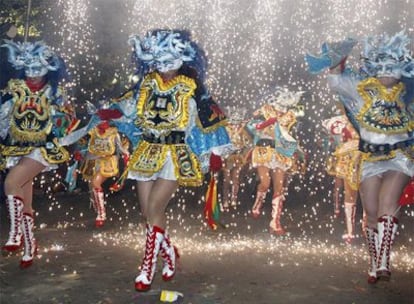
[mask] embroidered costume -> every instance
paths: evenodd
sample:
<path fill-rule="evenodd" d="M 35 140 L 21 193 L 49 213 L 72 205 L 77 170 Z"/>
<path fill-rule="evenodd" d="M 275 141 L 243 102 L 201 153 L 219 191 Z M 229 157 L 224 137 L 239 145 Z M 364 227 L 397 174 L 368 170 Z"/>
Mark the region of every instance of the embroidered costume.
<path fill-rule="evenodd" d="M 291 95 L 288 102 L 285 102 L 286 98 L 285 96 L 288 91 L 284 91 L 276 102 L 266 104 L 256 111 L 254 115 L 261 120 L 252 119 L 249 123 L 247 127 L 254 136 L 254 147 L 252 153 L 252 166 L 255 168 L 259 166 L 265 166 L 271 169 L 279 168 L 292 174 L 299 173 L 299 167 L 296 162 L 303 161 L 303 152 L 297 141 L 292 135 L 292 128 L 296 125 L 298 117 L 302 117 L 304 114 L 302 106 L 295 107 L 298 101 L 303 92 L 299 92 L 296 96 Z"/>
<path fill-rule="evenodd" d="M 46 84 L 38 91 L 32 91 L 24 80 L 15 79 L 10 81 L 3 97 L 7 103 L 11 103 L 9 115 L 7 119 L 9 123 L 8 132 L 1 146 L 1 154 L 4 160 L 2 169 L 9 168 L 15 165 L 21 156 L 25 156 L 30 157 L 39 161 L 50 169 L 55 169 L 57 164 L 63 163 L 69 159 L 69 154 L 67 150 L 59 144 L 58 139 L 67 134 L 77 127 L 79 121 L 74 117 L 74 113 L 72 108 L 66 104 L 66 94 L 64 89 L 59 87 L 52 97 L 52 88 L 50 84 Z"/>
<path fill-rule="evenodd" d="M 151 180 L 159 177 L 178 181 L 180 185 L 189 186 L 201 186 L 203 175 L 202 168 L 208 167 L 208 158 L 202 155 L 211 151 L 215 145 L 224 145 L 224 148 L 215 148 L 218 154 L 222 154 L 229 146 L 229 139 L 222 122 L 203 131 L 200 120 L 197 116 L 197 105 L 194 99 L 196 84 L 191 78 L 181 75 L 165 84 L 162 79 L 157 73 L 153 72 L 146 77 L 142 83 L 137 104 L 137 114 L 136 123 L 142 131 L 141 139 L 131 157 L 128 168 L 129 172 L 128 177 L 139 180 Z M 211 115 L 218 116 L 223 122 L 224 116 L 223 112 L 211 111 Z M 201 144 L 196 147 L 192 146 L 196 143 Z M 210 135 L 203 135 L 206 130 Z M 198 138 L 204 136 L 204 139 Z"/>

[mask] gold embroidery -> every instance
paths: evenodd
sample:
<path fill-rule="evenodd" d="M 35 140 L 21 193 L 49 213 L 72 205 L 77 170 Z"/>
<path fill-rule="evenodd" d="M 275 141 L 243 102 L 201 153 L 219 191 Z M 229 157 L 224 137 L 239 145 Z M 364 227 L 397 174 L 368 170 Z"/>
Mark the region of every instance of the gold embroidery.
<path fill-rule="evenodd" d="M 188 106 L 189 100 L 193 94 L 196 87 L 194 80 L 183 75 L 180 75 L 166 82 L 163 81 L 160 75 L 156 73 L 152 73 L 145 78 L 141 87 L 139 99 L 137 103 L 137 117 L 136 124 L 146 129 L 167 130 L 173 130 L 179 128 L 184 128 L 188 123 L 189 117 Z"/>
<path fill-rule="evenodd" d="M 357 89 L 364 102 L 364 104 L 356 118 L 361 124 L 365 128 L 373 132 L 391 134 L 399 134 L 404 133 L 412 129 L 413 125 L 409 117 L 404 104 L 401 99 L 401 95 L 404 89 L 404 84 L 401 82 L 394 86 L 389 92 L 386 87 L 381 84 L 377 78 L 369 78 L 368 79 L 361 81 Z"/>
<path fill-rule="evenodd" d="M 116 128 L 112 127 L 105 130 L 104 134 L 100 134 L 97 128 L 92 129 L 90 132 L 91 137 L 89 142 L 88 149 L 89 152 L 98 156 L 109 156 L 114 154 L 116 150 L 115 139 L 118 133 Z"/>

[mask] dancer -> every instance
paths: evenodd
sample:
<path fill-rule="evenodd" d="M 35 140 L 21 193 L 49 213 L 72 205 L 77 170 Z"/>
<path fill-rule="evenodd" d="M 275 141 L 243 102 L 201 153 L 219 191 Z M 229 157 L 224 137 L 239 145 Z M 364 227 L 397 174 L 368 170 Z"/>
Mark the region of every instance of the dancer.
<path fill-rule="evenodd" d="M 359 148 L 362 153 L 360 184 L 359 190 L 363 207 L 367 215 L 367 227 L 365 231 L 370 259 L 370 267 L 368 273 L 368 283 L 376 283 L 378 279 L 389 281 L 391 274 L 390 259 L 392 246 L 398 229 L 398 203 L 404 188 L 414 174 L 414 166 L 413 103 L 412 94 L 413 86 L 404 86 L 405 79 L 414 77 L 414 63 L 409 50 L 409 40 L 403 31 L 392 36 L 384 35 L 365 38 L 362 58 L 363 62 L 361 71 L 357 73 L 345 67 L 346 60 L 357 41 L 350 39 L 334 43 L 324 43 L 320 57 L 309 55 L 306 58 L 311 72 L 318 73 L 329 67 L 328 82 L 333 90 L 338 93 L 350 119 L 359 133 Z"/>
<path fill-rule="evenodd" d="M 143 37 L 133 36 L 130 40 L 138 65 L 138 72 L 141 77 L 134 90 L 118 100 L 121 110 L 129 103 L 136 104 L 134 123 L 130 125 L 135 131 L 125 133 L 141 132 L 140 140 L 136 142 L 126 172 L 127 178 L 137 180 L 138 197 L 142 212 L 147 221 L 145 252 L 140 272 L 135 279 L 135 288 L 139 291 L 146 291 L 150 289 L 156 269 L 157 257 L 160 252 L 164 262 L 162 278 L 167 281 L 173 279 L 176 269 L 177 250 L 172 244 L 166 230 L 166 207 L 179 186 L 198 186 L 202 184 L 203 174 L 208 172 L 210 166 L 220 169 L 221 156 L 231 151 L 231 146 L 229 137 L 225 129 L 224 114 L 205 89 L 203 80 L 205 69 L 202 52 L 191 39 L 188 32 L 179 30 L 153 30 Z"/>
<path fill-rule="evenodd" d="M 358 148 L 359 138 L 357 133 L 347 119 L 345 115 L 340 115 L 324 121 L 322 124 L 333 137 L 339 133 L 341 136 L 340 142 L 334 152 L 333 152 L 327 165 L 327 173 L 342 181 L 344 194 L 344 202 L 345 220 L 347 233 L 343 237 L 346 243 L 351 244 L 353 239 L 355 238 L 355 225 L 356 205 L 358 197 L 359 175 L 359 169 L 361 154 Z M 336 198 L 335 206 L 340 205 L 339 200 L 339 195 L 336 195 L 335 200 Z M 334 183 L 337 188 L 339 183 Z M 337 214 L 337 210 L 335 207 L 335 214 Z M 335 189 L 336 193 L 339 189 Z"/>
<path fill-rule="evenodd" d="M 304 92 L 291 92 L 287 88 L 277 89 L 276 94 L 268 99 L 266 104 L 252 114 L 254 118 L 247 126 L 255 136 L 254 140 L 255 144 L 252 153 L 252 167 L 256 168 L 260 181 L 257 187 L 257 192 L 255 201 L 251 211 L 254 218 L 258 218 L 260 216 L 263 203 L 272 181 L 273 190 L 272 201 L 272 219 L 269 224 L 270 228 L 270 232 L 279 235 L 285 234 L 285 231 L 280 222 L 283 206 L 285 200 L 286 182 L 288 175 L 297 173 L 297 160 L 304 161 L 303 152 L 297 141 L 292 135 L 293 131 L 292 127 L 296 124 L 298 117 L 304 116 L 303 107 L 297 104 Z"/>
<path fill-rule="evenodd" d="M 240 172 L 247 161 L 247 152 L 251 149 L 252 139 L 245 127 L 247 122 L 245 118 L 246 114 L 246 109 L 242 108 L 236 109 L 229 109 L 228 122 L 226 126 L 227 131 L 230 137 L 234 149 L 232 153 L 224 159 L 224 162 L 222 170 L 223 176 L 223 186 L 222 190 L 223 196 L 223 201 L 222 206 L 223 210 L 228 211 L 231 206 L 235 208 L 238 202 L 238 195 L 240 184 Z"/>
<path fill-rule="evenodd" d="M 18 43 L 7 41 L 1 47 L 7 48 L 9 52 L 9 61 L 12 65 L 22 75 L 17 79 L 11 79 L 1 97 L 2 104 L 1 108 L 2 118 L 0 122 L 0 134 L 2 141 L 0 152 L 3 159 L 3 169 L 8 168 L 9 170 L 4 183 L 7 204 L 10 220 L 10 230 L 8 239 L 3 249 L 7 251 L 17 251 L 24 243 L 24 254 L 20 263 L 22 269 L 32 265 L 37 246 L 33 233 L 34 223 L 32 204 L 33 194 L 33 179 L 42 171 L 52 170 L 69 159 L 69 152 L 60 145 L 58 139 L 66 135 L 76 128 L 79 122 L 70 103 L 65 91 L 59 84 L 65 75 L 65 66 L 63 61 L 51 48 L 41 41 Z"/>
<path fill-rule="evenodd" d="M 89 188 L 91 205 L 97 214 L 94 225 L 98 228 L 103 226 L 106 220 L 106 208 L 105 195 L 103 187 L 103 183 L 109 178 L 118 176 L 119 172 L 119 159 L 121 155 L 125 165 L 128 161 L 129 157 L 129 152 L 128 150 L 129 144 L 126 140 L 122 141 L 117 128 L 111 125 L 109 120 L 102 120 L 97 125 L 88 132 L 88 136 L 80 141 L 85 143 L 83 146 L 79 144 L 80 149 L 75 152 L 75 160 L 81 161 L 80 171 L 84 180 L 88 182 Z"/>

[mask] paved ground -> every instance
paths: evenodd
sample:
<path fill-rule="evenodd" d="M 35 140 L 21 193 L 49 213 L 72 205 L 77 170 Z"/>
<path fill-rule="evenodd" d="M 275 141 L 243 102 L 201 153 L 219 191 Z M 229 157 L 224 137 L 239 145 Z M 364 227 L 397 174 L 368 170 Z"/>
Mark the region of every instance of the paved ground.
<path fill-rule="evenodd" d="M 402 228 L 394 246 L 392 279 L 389 283 L 381 282 L 374 286 L 366 284 L 367 257 L 362 238 L 356 239 L 353 245 L 345 245 L 341 238 L 344 228 L 343 220 L 331 218 L 332 207 L 328 201 L 319 201 L 316 196 L 306 197 L 299 193 L 289 195 L 283 220 L 289 234 L 282 237 L 271 236 L 267 231 L 270 213 L 270 203 L 265 204 L 264 215 L 256 221 L 248 215 L 253 189 L 248 187 L 240 196 L 242 203 L 237 209 L 221 215 L 221 222 L 227 226 L 212 232 L 206 225 L 202 215 L 203 206 L 199 198 L 204 190 L 181 189 L 169 206 L 169 230 L 173 241 L 179 248 L 181 254 L 180 268 L 174 280 L 168 283 L 163 282 L 159 273 L 155 277 L 152 290 L 146 293 L 135 292 L 133 282 L 143 253 L 144 235 L 135 195 L 129 185 L 123 193 L 108 196 L 108 214 L 110 219 L 104 229 L 93 228 L 94 215 L 89 206 L 87 193 L 50 195 L 37 191 L 34 204 L 37 213 L 35 234 L 40 247 L 39 254 L 31 268 L 24 270 L 18 269 L 19 255 L 3 255 L 0 259 L 0 304 L 68 303 L 143 304 L 160 303 L 161 290 L 178 291 L 185 296 L 174 303 L 201 304 L 228 304 L 320 303 L 359 304 L 414 303 L 414 242 L 411 235 L 414 230 L 414 210 L 407 206 L 401 218 Z M 1 205 L 1 244 L 5 241 L 8 228 L 4 205 Z M 357 220 L 361 219 L 359 210 Z"/>

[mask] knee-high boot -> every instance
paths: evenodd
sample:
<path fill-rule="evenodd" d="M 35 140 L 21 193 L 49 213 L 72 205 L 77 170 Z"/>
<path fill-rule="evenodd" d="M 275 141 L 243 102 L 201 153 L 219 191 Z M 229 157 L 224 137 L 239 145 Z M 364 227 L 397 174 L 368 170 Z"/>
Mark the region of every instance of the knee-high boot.
<path fill-rule="evenodd" d="M 271 232 L 277 234 L 277 235 L 281 235 L 285 234 L 285 231 L 282 226 L 280 222 L 281 215 L 283 210 L 284 198 L 283 194 L 278 196 L 274 197 L 272 201 L 272 219 L 269 224 Z"/>
<path fill-rule="evenodd" d="M 382 215 L 378 220 L 378 245 L 377 268 L 377 275 L 378 279 L 389 280 L 391 275 L 390 268 L 390 259 L 391 249 L 397 232 L 398 226 L 398 219 L 390 215 Z"/>
<path fill-rule="evenodd" d="M 164 235 L 165 231 L 157 226 L 153 226 L 147 225 L 146 232 L 146 238 L 145 253 L 141 267 L 141 270 L 139 274 L 135 279 L 135 287 L 137 291 L 148 291 L 151 287 L 155 272 L 156 268 L 157 258 L 160 250 L 161 244 L 164 239 Z"/>
<path fill-rule="evenodd" d="M 179 258 L 179 256 L 177 248 L 171 244 L 170 239 L 166 231 L 164 234 L 164 238 L 161 244 L 160 253 L 163 259 L 163 262 L 162 277 L 164 281 L 170 281 L 174 276 L 176 272 L 177 265 L 176 265 Z"/>
<path fill-rule="evenodd" d="M 266 196 L 266 192 L 258 191 L 257 190 L 256 198 L 255 202 L 252 208 L 252 215 L 254 218 L 258 218 L 259 217 L 261 213 L 261 209 Z"/>
<path fill-rule="evenodd" d="M 345 202 L 344 205 L 345 220 L 346 224 L 347 234 L 343 236 L 343 237 L 348 244 L 350 244 L 355 236 L 355 220 L 356 208 L 356 204 Z"/>
<path fill-rule="evenodd" d="M 378 234 L 377 230 L 372 228 L 366 227 L 365 230 L 365 234 L 370 260 L 370 267 L 368 271 L 368 283 L 373 284 L 377 282 L 377 261 L 378 239 Z"/>
<path fill-rule="evenodd" d="M 23 211 L 23 200 L 16 196 L 11 195 L 7 195 L 6 202 L 7 207 L 10 221 L 10 228 L 9 235 L 8 239 L 6 243 L 2 248 L 7 251 L 16 251 L 21 247 L 22 243 L 22 234 L 21 225 L 23 214 L 22 209 Z"/>
<path fill-rule="evenodd" d="M 93 202 L 94 210 L 96 211 L 97 215 L 95 222 L 95 226 L 99 228 L 103 226 L 105 222 L 106 218 L 106 211 L 105 206 L 104 193 L 102 189 L 100 188 L 94 188 L 93 191 Z"/>
<path fill-rule="evenodd" d="M 20 262 L 21 268 L 26 268 L 31 266 L 33 262 L 33 259 L 37 251 L 37 246 L 33 231 L 34 227 L 34 219 L 32 215 L 28 213 L 23 213 L 22 223 L 21 221 L 24 240 L 24 254 Z"/>

